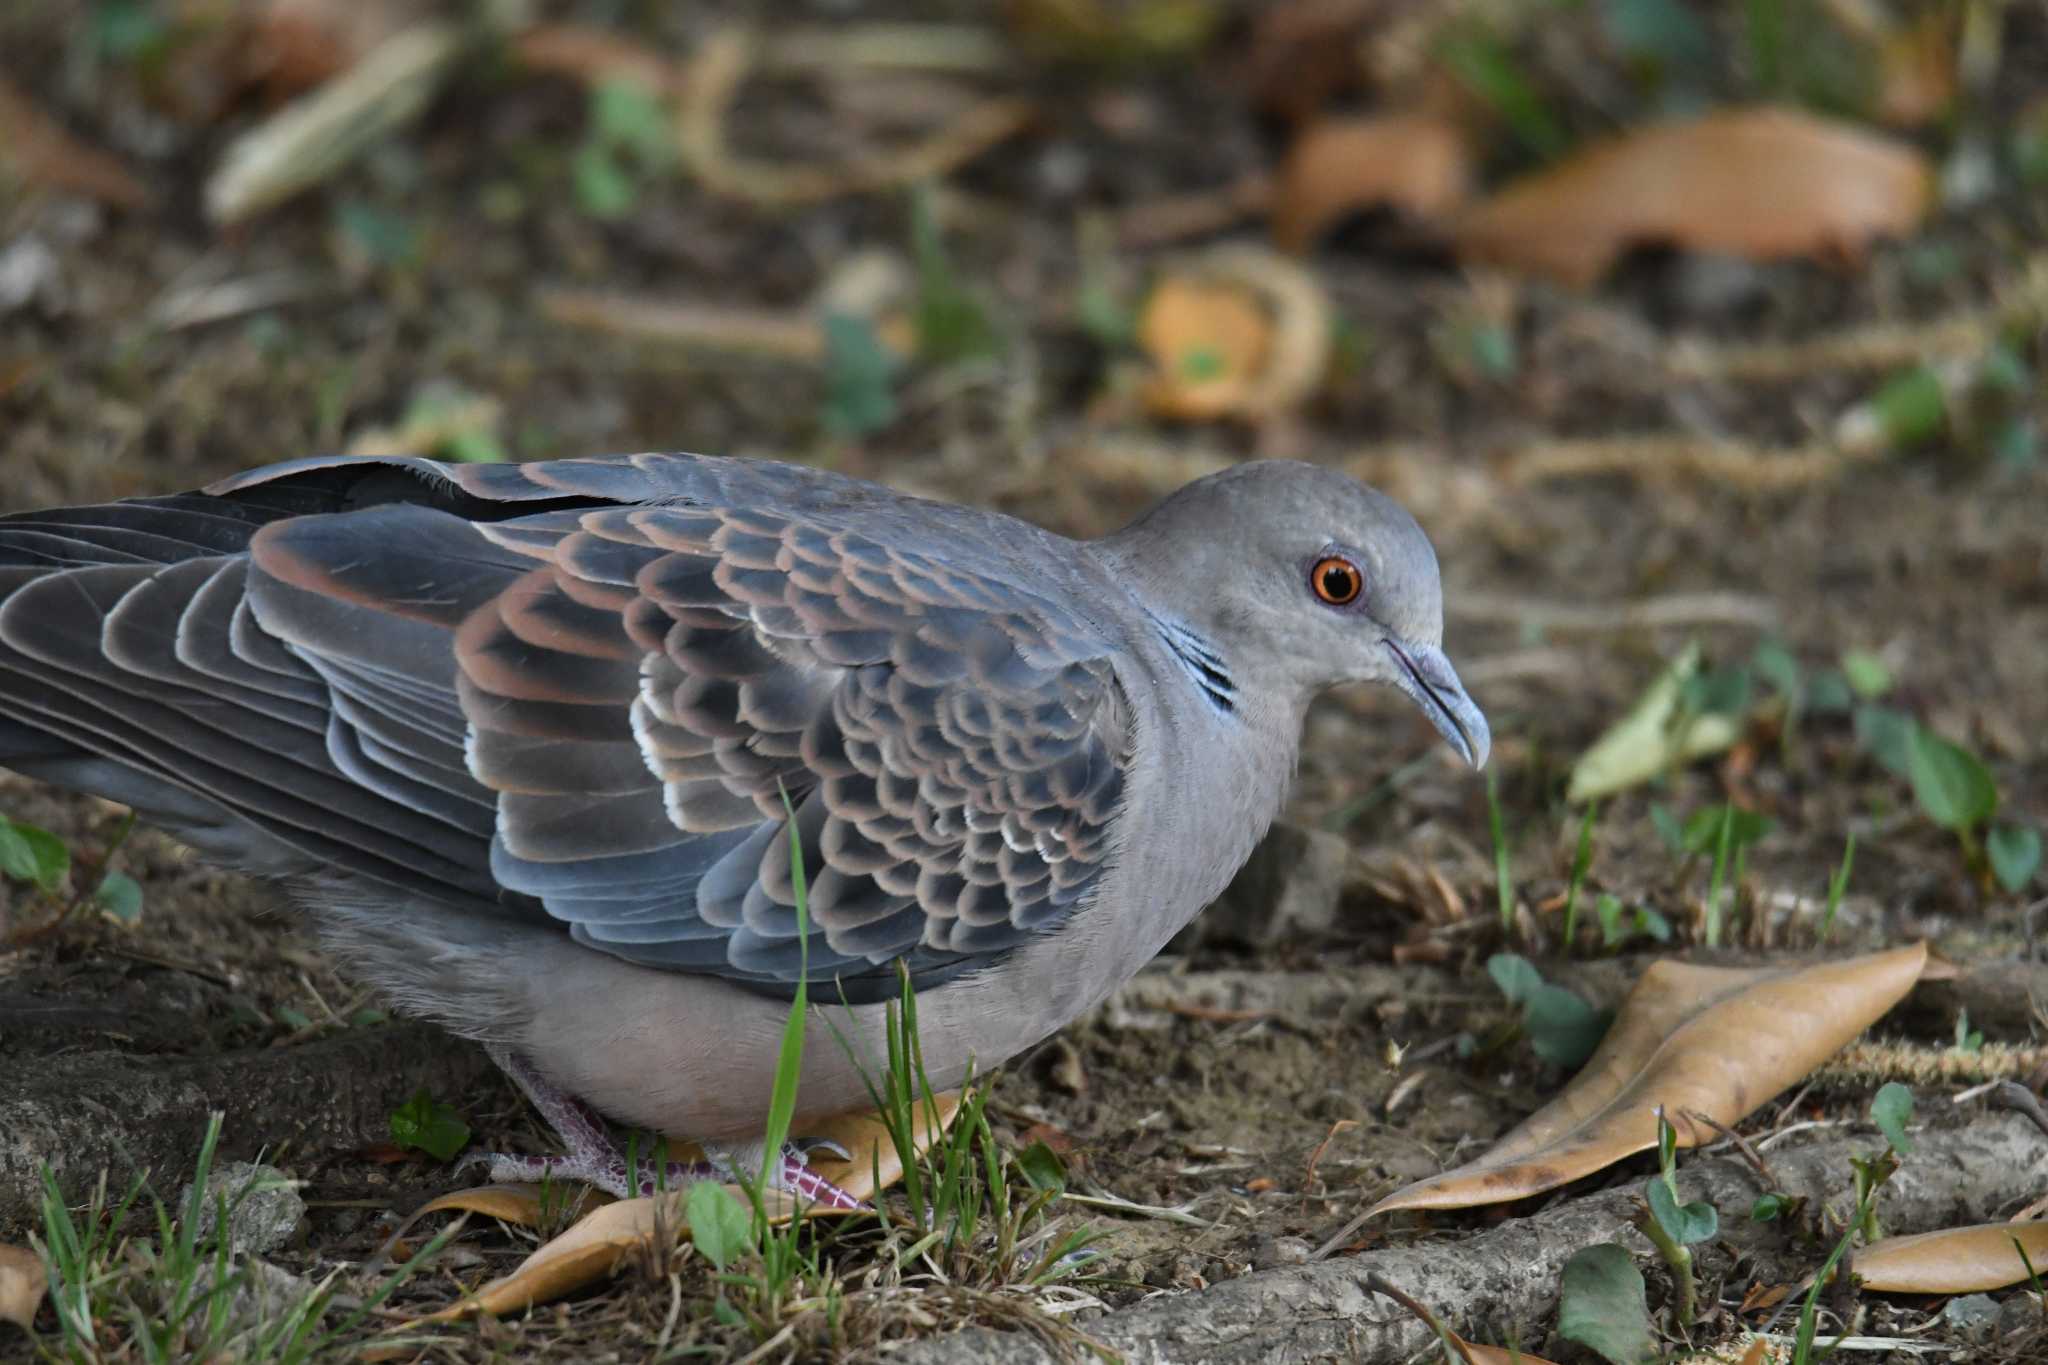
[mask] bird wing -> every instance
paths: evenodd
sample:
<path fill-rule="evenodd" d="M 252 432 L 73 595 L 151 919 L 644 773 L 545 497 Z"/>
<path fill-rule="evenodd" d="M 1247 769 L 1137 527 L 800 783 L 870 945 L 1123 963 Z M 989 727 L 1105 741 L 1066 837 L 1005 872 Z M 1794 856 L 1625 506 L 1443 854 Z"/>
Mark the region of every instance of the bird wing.
<path fill-rule="evenodd" d="M 652 967 L 725 976 L 785 992 L 802 976 L 862 1000 L 889 993 L 901 958 L 921 985 L 969 969 L 1066 920 L 1102 876 L 1130 754 L 1130 720 L 1101 627 L 1019 582 L 1017 566 L 947 508 L 924 537 L 894 533 L 901 502 L 869 486 L 793 467 L 677 456 L 502 466 L 306 461 L 262 471 L 141 513 L 102 508 L 0 521 L 0 711 L 210 801 L 316 861 L 451 903 L 546 915 L 588 946 Z M 796 910 L 799 867 L 812 932 L 800 943 Z"/>

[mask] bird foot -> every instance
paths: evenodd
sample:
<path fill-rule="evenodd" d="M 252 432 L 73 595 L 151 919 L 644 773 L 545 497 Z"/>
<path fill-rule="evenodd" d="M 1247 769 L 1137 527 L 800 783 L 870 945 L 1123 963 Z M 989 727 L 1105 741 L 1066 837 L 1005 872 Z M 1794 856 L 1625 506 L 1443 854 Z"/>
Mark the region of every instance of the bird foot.
<path fill-rule="evenodd" d="M 608 1142 L 603 1149 L 542 1156 L 479 1152 L 465 1158 L 463 1166 L 484 1165 L 491 1182 L 574 1181 L 602 1189 L 620 1198 L 649 1197 L 664 1191 L 682 1189 L 697 1181 L 723 1179 L 718 1167 L 706 1162 L 634 1163 L 631 1171 L 624 1155 Z"/>
<path fill-rule="evenodd" d="M 682 1189 L 697 1181 L 735 1179 L 734 1154 L 708 1149 L 708 1160 L 696 1162 L 635 1161 L 631 1167 L 601 1118 L 583 1102 L 557 1088 L 512 1050 L 493 1045 L 486 1050 L 535 1106 L 568 1149 L 567 1154 L 539 1156 L 476 1152 L 465 1157 L 460 1166 L 485 1165 L 492 1181 L 574 1180 L 602 1189 L 620 1198 L 648 1197 L 664 1190 Z M 810 1169 L 807 1158 L 811 1151 L 825 1150 L 845 1162 L 852 1155 L 839 1143 L 823 1138 L 797 1138 L 785 1143 L 779 1161 L 769 1164 L 769 1184 L 804 1201 L 840 1211 L 870 1207 Z"/>

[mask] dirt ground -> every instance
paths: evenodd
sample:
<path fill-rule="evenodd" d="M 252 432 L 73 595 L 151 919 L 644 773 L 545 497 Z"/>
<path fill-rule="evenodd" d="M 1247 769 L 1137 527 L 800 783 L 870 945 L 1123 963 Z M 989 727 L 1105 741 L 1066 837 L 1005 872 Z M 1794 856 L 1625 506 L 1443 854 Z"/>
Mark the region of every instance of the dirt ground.
<path fill-rule="evenodd" d="M 1812 715 L 1783 749 L 1765 727 L 1730 755 L 1613 799 L 1599 813 L 1588 889 L 1661 910 L 1681 941 L 1638 941 L 1594 971 L 1556 947 L 1556 911 L 1579 822 L 1561 796 L 1568 768 L 1689 638 L 1728 662 L 1775 638 L 1811 668 L 1871 650 L 1900 680 L 1892 702 L 1985 756 L 2010 822 L 2048 828 L 2048 466 L 1976 454 L 1952 432 L 1898 457 L 1790 466 L 1941 326 L 2026 300 L 2010 339 L 2040 417 L 2044 194 L 2006 190 L 1852 262 L 1756 265 L 1651 252 L 1588 292 L 1479 275 L 1366 229 L 1341 234 L 1309 260 L 1348 337 L 1342 369 L 1292 415 L 1259 424 L 1156 422 L 1106 388 L 1114 359 L 1077 319 L 1086 253 L 1077 222 L 1222 185 L 1272 163 L 1277 133 L 1243 99 L 1231 42 L 1158 67 L 1023 66 L 988 78 L 1039 103 L 1029 128 L 946 179 L 935 210 L 962 277 L 987 291 L 1006 346 L 994 362 L 909 377 L 896 421 L 858 440 L 828 434 L 816 365 L 596 334 L 549 317 L 545 291 L 575 289 L 706 306 L 796 308 L 859 252 L 906 252 L 913 211 L 900 192 L 765 212 L 660 176 L 616 222 L 591 217 L 568 188 L 587 99 L 572 83 L 478 64 L 400 137 L 249 226 L 217 231 L 202 216 L 199 184 L 259 102 L 201 123 L 161 112 L 135 71 L 79 57 L 91 8 L 54 5 L 0 17 L 0 74 L 141 170 L 154 201 L 118 210 L 64 194 L 0 191 L 0 253 L 38 244 L 39 286 L 0 304 L 0 511 L 176 490 L 399 424 L 422 394 L 456 390 L 500 403 L 499 442 L 518 459 L 665 448 L 800 459 L 1096 535 L 1218 461 L 1282 455 L 1349 467 L 1405 500 L 1434 537 L 1444 566 L 1448 650 L 1488 715 L 1514 882 L 1544 970 L 1607 1001 L 1659 954 L 1745 962 L 1817 950 L 1818 900 L 1851 830 L 1859 837 L 1852 885 L 1828 952 L 1928 941 L 1964 968 L 2032 956 L 2025 901 L 1962 874 L 1953 838 L 1915 814 L 1910 790 L 1858 748 L 1845 715 Z M 1312 717 L 1289 821 L 1348 841 L 1359 869 L 1330 922 L 1310 931 L 1236 914 L 1229 934 L 1191 930 L 1161 967 L 1189 982 L 1189 1010 L 1112 1009 L 1002 1073 L 993 1106 L 1006 1136 L 1052 1140 L 1084 1186 L 1192 1214 L 1210 1226 L 1096 1213 L 1107 1258 L 1098 1296 L 1113 1307 L 1294 1262 L 1381 1193 L 1475 1154 L 1562 1082 L 1519 1045 L 1460 1062 L 1450 1040 L 1491 1035 L 1508 1015 L 1482 964 L 1501 944 L 1485 789 L 1393 695 L 1329 697 Z M 213 871 L 144 830 L 117 857 L 146 893 L 139 922 L 87 916 L 0 958 L 0 1077 L 55 1093 L 108 1058 L 257 1057 L 390 1026 L 264 887 Z M 447 1169 L 378 1151 L 376 1095 L 411 1093 L 410 1075 L 365 1080 L 365 1131 L 319 1149 L 296 1142 L 257 1066 L 241 1092 L 215 1094 L 233 1154 L 268 1147 L 313 1207 L 279 1264 L 315 1276 L 368 1257 L 398 1214 L 455 1183 Z M 1732 795 L 1775 822 L 1749 859 L 1734 947 L 1710 956 L 1692 945 L 1705 874 L 1685 874 L 1651 821 L 1653 803 L 1684 815 Z M 554 1314 L 448 1339 L 436 1360 L 542 1348 L 594 1359 L 584 1325 L 657 1291 L 629 1283 Z M 749 94 L 738 140 L 767 157 L 843 136 L 801 84 Z M 120 811 L 0 777 L 0 812 L 95 850 L 120 827 Z M 687 52 L 726 17 L 712 7 L 548 6 L 558 18 L 613 19 L 650 46 Z M 2037 6 L 2013 6 L 1993 108 L 2016 111 L 2042 83 L 2048 26 Z M 453 1102 L 487 1144 L 540 1142 L 515 1093 L 481 1069 Z M 520 1244 L 479 1228 L 447 1269 L 406 1291 L 421 1306 L 517 1256 Z M 1876 1084 L 1841 1076 L 1746 1125 L 1859 1116 Z M 1507 373 L 1479 373 L 1446 350 L 1447 328 L 1497 317 L 1514 350 Z M 1267 974 L 1300 999 L 1252 1012 L 1210 1007 L 1211 973 Z M 1879 1032 L 1945 1045 L 1956 1020 L 1928 1007 L 1898 1013 Z M 1861 1330 L 1921 1330 L 1936 1302 L 1876 1299 Z M 2012 999 L 1985 1029 L 1990 1042 L 2038 1043 L 2030 1001 Z M 1127 289 L 1198 241 L 1114 252 Z M 1467 1323 L 1536 1350 L 1573 1351 L 1535 1320 Z M 1934 1128 L 1979 1122 L 1938 1083 L 1918 1091 Z M 736 6 L 749 18 L 838 21 L 840 4 Z M 1730 1310 L 1767 1261 L 1714 1269 Z M 201 309 L 256 280 L 277 284 L 277 303 Z M 1389 1046 L 1433 1046 L 1422 1081 L 1389 1064 Z M 1670 455 L 1703 445 L 1760 452 L 1749 466 Z M 20 1201 L 0 1201 L 0 1241 L 21 1240 Z M 1463 1236 L 1499 1223 L 1484 1212 L 1431 1225 Z M 1409 1243 L 1426 1229 L 1397 1221 L 1361 1238 Z M 1752 347 L 1783 345 L 1782 364 L 1741 366 Z M 647 1337 L 624 1337 L 611 1358 L 646 1358 Z M 405 238 L 379 257 L 364 223 Z M 1921 1341 L 1972 1350 L 1938 1322 Z M 1628 605 L 1676 604 L 1663 625 Z M 2044 1191 L 2014 1187 L 2000 1217 Z M 1715 1332 L 1758 1322 L 1724 1311 Z"/>

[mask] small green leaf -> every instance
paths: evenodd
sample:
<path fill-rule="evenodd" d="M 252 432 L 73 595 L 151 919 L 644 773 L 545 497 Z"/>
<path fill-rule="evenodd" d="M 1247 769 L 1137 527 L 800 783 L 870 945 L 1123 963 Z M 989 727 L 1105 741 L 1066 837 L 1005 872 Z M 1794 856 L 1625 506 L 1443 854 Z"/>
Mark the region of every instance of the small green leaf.
<path fill-rule="evenodd" d="M 1787 1196 L 1773 1192 L 1759 1196 L 1753 1203 L 1750 1214 L 1750 1221 L 1760 1223 L 1774 1221 L 1789 1212 L 1792 1202 Z"/>
<path fill-rule="evenodd" d="M 1015 1161 L 1018 1170 L 1033 1188 L 1065 1193 L 1067 1179 L 1066 1167 L 1060 1157 L 1044 1141 L 1035 1141 L 1016 1156 Z"/>
<path fill-rule="evenodd" d="M 1996 809 L 1999 794 L 1988 770 L 1975 755 L 1921 727 L 1915 728 L 1909 752 L 1909 775 L 1916 799 L 1924 813 L 1937 824 L 1952 831 L 1967 832 L 1982 824 Z"/>
<path fill-rule="evenodd" d="M 631 211 L 638 199 L 638 188 L 633 178 L 621 164 L 610 149 L 592 140 L 581 145 L 572 157 L 571 166 L 572 185 L 578 206 L 591 217 L 603 220 L 616 220 L 624 217 Z"/>
<path fill-rule="evenodd" d="M 1525 1003 L 1533 993 L 1545 984 L 1539 970 L 1523 956 L 1511 953 L 1496 953 L 1487 960 L 1487 970 L 1508 1001 L 1517 1004 Z"/>
<path fill-rule="evenodd" d="M 1685 852 L 1697 854 L 1715 853 L 1721 845 L 1724 820 L 1727 826 L 1727 843 L 1731 852 L 1755 843 L 1773 828 L 1773 821 L 1759 813 L 1728 804 L 1705 807 L 1696 812 L 1687 820 L 1682 833 L 1682 844 Z"/>
<path fill-rule="evenodd" d="M 754 1250 L 752 1217 L 749 1212 L 723 1184 L 713 1181 L 702 1181 L 692 1185 L 686 1198 L 685 1213 L 694 1247 L 721 1271 L 743 1254 Z"/>
<path fill-rule="evenodd" d="M 143 888 L 131 877 L 116 870 L 104 875 L 92 898 L 95 905 L 118 920 L 129 923 L 137 922 L 141 917 L 144 901 Z"/>
<path fill-rule="evenodd" d="M 1496 35 L 1477 24 L 1455 26 L 1439 43 L 1437 57 L 1459 82 L 1494 110 L 1525 145 L 1543 159 L 1558 157 L 1570 141 L 1564 124 L 1527 77 L 1512 52 Z"/>
<path fill-rule="evenodd" d="M 469 1142 L 471 1130 L 454 1109 L 434 1101 L 425 1089 L 421 1088 L 403 1105 L 391 1114 L 389 1124 L 393 1140 L 401 1147 L 422 1150 L 442 1161 L 452 1159 Z"/>
<path fill-rule="evenodd" d="M 1668 75 L 1699 71 L 1712 60 L 1716 42 L 1700 19 L 1679 0 L 1604 0 L 1601 9 L 1602 26 L 1617 49 L 1629 60 L 1651 66 Z"/>
<path fill-rule="evenodd" d="M 1806 681 L 1803 705 L 1810 712 L 1836 714 L 1849 712 L 1854 703 L 1853 689 L 1843 672 L 1833 669 L 1821 669 L 1813 672 Z"/>
<path fill-rule="evenodd" d="M 1076 296 L 1075 316 L 1082 330 L 1102 348 L 1112 350 L 1121 349 L 1131 343 L 1136 331 L 1136 319 L 1132 309 L 1106 285 L 1100 281 L 1092 280 L 1083 284 Z"/>
<path fill-rule="evenodd" d="M 1889 771 L 1901 778 L 1910 777 L 1912 738 L 1918 728 L 1917 723 L 1902 711 L 1866 703 L 1854 711 L 1853 725 L 1858 744 Z"/>
<path fill-rule="evenodd" d="M 823 423 L 832 434 L 856 439 L 886 427 L 898 414 L 892 386 L 898 363 L 865 319 L 834 312 L 823 319 L 825 346 Z"/>
<path fill-rule="evenodd" d="M 421 234 L 412 220 L 398 213 L 386 210 L 361 200 L 345 200 L 335 209 L 335 222 L 340 232 L 375 265 L 390 268 L 401 268 L 415 263 L 420 253 Z"/>
<path fill-rule="evenodd" d="M 1652 1217 L 1669 1237 L 1682 1245 L 1692 1245 L 1711 1239 L 1718 1234 L 1718 1215 L 1713 1205 L 1704 1201 L 1679 1204 L 1662 1178 L 1654 1178 L 1646 1183 L 1645 1193 Z"/>
<path fill-rule="evenodd" d="M 1765 640 L 1758 645 L 1752 659 L 1752 666 L 1758 676 L 1762 677 L 1776 693 L 1793 703 L 1803 698 L 1802 671 L 1796 658 L 1782 642 L 1775 640 Z"/>
<path fill-rule="evenodd" d="M 918 283 L 914 319 L 919 355 L 942 364 L 993 357 L 1001 352 L 1001 335 L 979 296 L 959 279 L 944 249 L 931 192 L 922 190 L 912 198 L 912 236 Z"/>
<path fill-rule="evenodd" d="M 2028 469 L 2038 462 L 2041 442 L 2041 433 L 2036 423 L 2029 417 L 2023 415 L 2012 418 L 2000 427 L 1989 442 L 1989 450 L 1997 466 L 2002 470 L 2017 472 Z"/>
<path fill-rule="evenodd" d="M 1601 893 L 1595 903 L 1595 910 L 1601 929 L 1603 946 L 1611 948 L 1617 946 L 1627 936 L 1621 922 L 1625 907 L 1617 897 L 1609 893 Z"/>
<path fill-rule="evenodd" d="M 1686 851 L 1686 839 L 1683 828 L 1669 809 L 1661 803 L 1653 803 L 1648 811 L 1651 823 L 1661 839 L 1672 852 L 1679 853 Z"/>
<path fill-rule="evenodd" d="M 1643 1279 L 1628 1252 L 1616 1243 L 1600 1243 L 1575 1253 L 1565 1264 L 1561 1273 L 1557 1330 L 1561 1336 L 1589 1348 L 1614 1365 L 1641 1365 L 1657 1356 L 1657 1343 L 1650 1324 Z"/>
<path fill-rule="evenodd" d="M 1992 830 L 1986 838 L 1986 851 L 1994 874 L 2002 887 L 2009 893 L 2018 894 L 2029 884 L 2040 866 L 2042 857 L 2042 840 L 2038 831 L 2030 827 L 2001 826 Z"/>
<path fill-rule="evenodd" d="M 1912 1116 L 1914 1105 L 1912 1092 L 1905 1084 L 1897 1082 L 1889 1082 L 1879 1089 L 1871 1105 L 1870 1117 L 1883 1133 L 1893 1150 L 1902 1155 L 1911 1153 L 1912 1143 L 1904 1128 Z"/>
<path fill-rule="evenodd" d="M 1889 668 L 1879 656 L 1869 651 L 1853 649 L 1845 652 L 1840 659 L 1842 675 L 1856 695 L 1865 700 L 1877 700 L 1892 690 L 1895 681 Z"/>
<path fill-rule="evenodd" d="M 277 1021 L 293 1030 L 303 1030 L 312 1027 L 312 1020 L 306 1013 L 289 1005 L 277 1007 L 276 1014 Z"/>
<path fill-rule="evenodd" d="M 666 165 L 672 153 L 669 117 L 659 97 L 639 81 L 613 78 L 601 82 L 591 95 L 591 131 L 595 140 L 610 148 L 624 150 L 649 167 Z"/>
<path fill-rule="evenodd" d="M 368 1006 L 352 1012 L 348 1018 L 348 1022 L 351 1027 L 372 1027 L 388 1022 L 390 1017 L 387 1011 L 378 1007 Z"/>
<path fill-rule="evenodd" d="M 1680 704 L 1689 714 L 1739 718 L 1747 712 L 1753 688 L 1750 670 L 1740 665 L 1699 671 L 1684 679 L 1680 689 Z"/>
<path fill-rule="evenodd" d="M 1870 401 L 1881 430 L 1892 444 L 1901 447 L 1917 445 L 1939 434 L 1946 421 L 1947 401 L 1940 378 L 1927 366 L 1917 366 L 1896 375 L 1885 383 Z"/>
<path fill-rule="evenodd" d="M 1637 929 L 1660 943 L 1669 943 L 1673 936 L 1673 929 L 1668 918 L 1649 906 L 1643 906 L 1636 909 Z"/>
<path fill-rule="evenodd" d="M 145 0 L 101 0 L 92 12 L 92 34 L 101 52 L 115 61 L 139 63 L 164 51 L 172 34 L 172 25 Z"/>
<path fill-rule="evenodd" d="M 1592 1055 L 1611 1022 L 1610 1012 L 1594 1008 L 1569 990 L 1543 982 L 1530 994 L 1524 1004 L 1524 1027 L 1534 1051 L 1546 1061 L 1566 1069 L 1576 1068 Z"/>
<path fill-rule="evenodd" d="M 0 820 L 0 873 L 15 880 L 31 883 L 47 893 L 55 894 L 61 889 L 69 873 L 70 855 L 68 848 L 60 838 L 42 828 Z"/>
<path fill-rule="evenodd" d="M 451 434 L 436 453 L 464 463 L 503 463 L 509 460 L 508 454 L 493 432 L 479 427 L 464 429 Z"/>

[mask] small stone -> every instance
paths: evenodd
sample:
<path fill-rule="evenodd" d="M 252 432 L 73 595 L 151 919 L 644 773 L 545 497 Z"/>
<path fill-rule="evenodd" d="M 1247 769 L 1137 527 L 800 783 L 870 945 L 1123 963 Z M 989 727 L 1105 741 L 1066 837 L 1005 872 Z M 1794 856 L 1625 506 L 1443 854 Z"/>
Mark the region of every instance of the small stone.
<path fill-rule="evenodd" d="M 269 1252 L 292 1238 L 307 1208 L 294 1183 L 276 1168 L 247 1162 L 235 1162 L 220 1165 L 211 1172 L 199 1217 L 199 1233 L 203 1237 L 211 1234 L 216 1226 L 221 1199 L 225 1199 L 228 1209 L 227 1243 L 232 1254 Z M 192 1187 L 189 1182 L 180 1197 L 180 1209 L 190 1206 Z"/>
<path fill-rule="evenodd" d="M 1307 1264 L 1313 1250 L 1305 1239 L 1292 1236 L 1271 1236 L 1260 1238 L 1254 1248 L 1253 1265 L 1258 1269 Z"/>
<path fill-rule="evenodd" d="M 235 1318 L 274 1322 L 311 1296 L 317 1288 L 313 1282 L 255 1256 L 237 1257 L 238 1263 L 230 1262 L 229 1273 L 241 1272 L 244 1277 L 233 1293 L 232 1313 Z M 196 1297 L 202 1297 L 209 1292 L 215 1268 L 210 1262 L 200 1269 L 196 1282 Z"/>
<path fill-rule="evenodd" d="M 21 238 L 0 251 L 0 314 L 11 312 L 33 303 L 39 303 L 44 312 L 61 312 L 62 289 L 61 266 L 55 251 L 38 238 L 30 236 Z"/>
<path fill-rule="evenodd" d="M 1979 1293 L 1959 1296 L 1950 1300 L 1944 1307 L 1942 1315 L 1945 1322 L 1966 1338 L 1973 1341 L 1988 1340 L 1998 1324 L 2001 1311 L 1999 1303 L 1987 1294 Z"/>
<path fill-rule="evenodd" d="M 2048 1316 L 2044 1314 L 2042 1301 L 2029 1291 L 2023 1291 L 2009 1295 L 2000 1305 L 1997 1324 L 1999 1337 L 2006 1338 L 2040 1330 Z"/>

